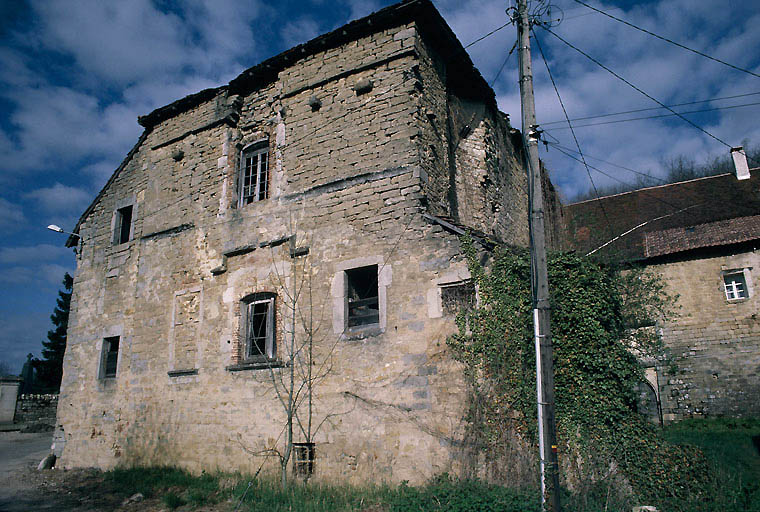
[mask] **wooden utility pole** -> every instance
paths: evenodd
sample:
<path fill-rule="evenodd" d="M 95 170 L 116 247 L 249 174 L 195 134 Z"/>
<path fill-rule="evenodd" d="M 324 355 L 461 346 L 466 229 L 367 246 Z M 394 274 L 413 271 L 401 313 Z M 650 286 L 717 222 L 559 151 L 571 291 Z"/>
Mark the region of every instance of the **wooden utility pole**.
<path fill-rule="evenodd" d="M 520 86 L 522 113 L 522 130 L 528 162 L 530 215 L 531 271 L 534 306 L 534 321 L 540 464 L 541 472 L 542 510 L 549 512 L 557 512 L 561 510 L 559 495 L 559 479 L 554 402 L 554 380 L 552 346 L 550 330 L 550 310 L 544 220 L 543 197 L 540 166 L 538 152 L 538 141 L 531 65 L 530 42 L 530 24 L 527 0 L 517 0 L 518 49 L 520 73 Z"/>

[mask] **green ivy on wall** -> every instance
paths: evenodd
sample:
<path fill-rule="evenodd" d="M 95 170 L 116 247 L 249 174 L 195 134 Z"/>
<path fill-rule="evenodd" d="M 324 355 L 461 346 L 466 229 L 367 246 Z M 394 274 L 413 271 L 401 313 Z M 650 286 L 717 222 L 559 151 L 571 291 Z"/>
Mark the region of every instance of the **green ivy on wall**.
<path fill-rule="evenodd" d="M 572 253 L 555 253 L 549 255 L 549 281 L 551 293 L 551 329 L 554 352 L 557 427 L 564 486 L 589 493 L 602 492 L 635 501 L 643 500 L 678 511 L 680 501 L 698 499 L 711 475 L 704 456 L 696 450 L 664 443 L 658 430 L 636 412 L 636 386 L 645 378 L 638 358 L 653 358 L 663 365 L 668 360 L 654 325 L 674 312 L 676 298 L 669 296 L 657 276 L 638 268 L 628 268 L 623 271 Z M 478 290 L 478 308 L 458 314 L 458 333 L 447 340 L 457 359 L 463 363 L 472 395 L 468 419 L 469 437 L 481 454 L 495 454 L 516 435 L 528 448 L 536 442 L 535 350 L 533 336 L 529 254 L 525 250 L 499 249 L 486 270 L 471 242 L 463 240 L 470 270 Z"/>

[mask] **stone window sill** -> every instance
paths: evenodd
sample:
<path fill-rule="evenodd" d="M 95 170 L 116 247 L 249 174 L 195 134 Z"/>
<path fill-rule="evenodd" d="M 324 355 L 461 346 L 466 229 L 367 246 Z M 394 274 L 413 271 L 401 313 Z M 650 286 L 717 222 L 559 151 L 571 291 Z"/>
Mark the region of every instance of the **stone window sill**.
<path fill-rule="evenodd" d="M 284 361 L 276 360 L 254 361 L 244 362 L 227 366 L 225 369 L 230 372 L 246 371 L 251 370 L 260 370 L 284 368 L 288 366 Z"/>
<path fill-rule="evenodd" d="M 372 337 L 378 336 L 384 333 L 384 329 L 377 324 L 361 327 L 355 327 L 347 329 L 342 338 L 349 341 L 357 341 Z"/>
<path fill-rule="evenodd" d="M 180 369 L 176 370 L 172 370 L 167 372 L 169 377 L 173 377 L 190 376 L 198 374 L 198 369 Z"/>

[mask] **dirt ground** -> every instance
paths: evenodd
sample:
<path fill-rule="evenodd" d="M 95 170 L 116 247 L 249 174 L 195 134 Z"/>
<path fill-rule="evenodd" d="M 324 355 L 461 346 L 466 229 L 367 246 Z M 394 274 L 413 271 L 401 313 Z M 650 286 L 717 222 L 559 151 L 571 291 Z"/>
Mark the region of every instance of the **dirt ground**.
<path fill-rule="evenodd" d="M 53 470 L 38 471 L 35 465 L 28 465 L 7 476 L 0 484 L 4 489 L 4 499 L 0 504 L 0 512 L 56 511 L 65 512 L 85 512 L 123 510 L 142 510 L 150 512 L 157 512 L 167 509 L 158 499 L 139 501 L 124 504 L 124 497 L 110 492 L 104 487 L 102 474 L 94 470 L 75 470 L 71 471 Z"/>

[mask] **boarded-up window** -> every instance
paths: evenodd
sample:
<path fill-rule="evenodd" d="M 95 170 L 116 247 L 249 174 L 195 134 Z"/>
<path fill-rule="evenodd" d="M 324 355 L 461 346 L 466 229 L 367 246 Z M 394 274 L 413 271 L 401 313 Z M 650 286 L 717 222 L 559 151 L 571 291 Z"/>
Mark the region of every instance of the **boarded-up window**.
<path fill-rule="evenodd" d="M 379 324 L 378 265 L 369 266 L 346 270 L 347 290 L 347 326 L 351 328 Z"/>
<path fill-rule="evenodd" d="M 173 370 L 183 370 L 196 368 L 198 353 L 198 330 L 200 323 L 200 308 L 201 296 L 200 291 L 190 291 L 175 295 L 174 312 L 174 323 L 172 335 L 173 347 Z"/>

